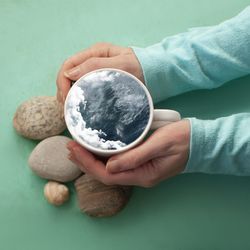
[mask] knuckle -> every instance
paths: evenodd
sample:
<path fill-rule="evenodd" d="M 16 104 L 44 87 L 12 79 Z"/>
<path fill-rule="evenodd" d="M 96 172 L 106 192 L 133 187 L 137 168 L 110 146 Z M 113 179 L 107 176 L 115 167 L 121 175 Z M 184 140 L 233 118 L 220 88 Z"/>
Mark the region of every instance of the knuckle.
<path fill-rule="evenodd" d="M 124 169 L 125 166 L 125 168 L 129 166 L 131 168 L 138 167 L 140 165 L 141 159 L 139 154 L 128 154 L 127 156 L 122 159 L 121 160 L 121 164 Z"/>
<path fill-rule="evenodd" d="M 87 60 L 85 66 L 86 64 L 86 66 L 89 70 L 93 69 L 97 69 L 100 65 L 98 58 L 91 58 Z"/>
<path fill-rule="evenodd" d="M 138 157 L 138 153 L 137 155 L 133 155 L 133 157 L 131 154 L 129 161 L 127 161 L 135 167 L 139 167 L 141 161 L 139 155 Z"/>
<path fill-rule="evenodd" d="M 99 43 L 95 43 L 92 47 L 97 48 L 103 48 L 108 47 L 113 45 L 111 43 L 103 42 L 97 42 Z"/>
<path fill-rule="evenodd" d="M 128 47 L 123 47 L 122 49 L 122 53 L 121 54 L 125 55 L 130 56 L 134 54 L 133 51 L 133 49 Z"/>
<path fill-rule="evenodd" d="M 120 163 L 122 164 L 120 164 L 121 166 L 119 167 L 123 168 L 127 168 L 125 167 L 130 166 L 132 167 L 132 165 L 135 165 L 135 157 L 131 156 L 133 155 L 129 155 L 125 158 L 121 159 Z"/>
<path fill-rule="evenodd" d="M 120 64 L 122 68 L 122 70 L 123 70 L 132 74 L 134 73 L 135 69 L 133 62 L 128 57 L 127 55 L 121 55 L 119 59 L 120 59 Z"/>

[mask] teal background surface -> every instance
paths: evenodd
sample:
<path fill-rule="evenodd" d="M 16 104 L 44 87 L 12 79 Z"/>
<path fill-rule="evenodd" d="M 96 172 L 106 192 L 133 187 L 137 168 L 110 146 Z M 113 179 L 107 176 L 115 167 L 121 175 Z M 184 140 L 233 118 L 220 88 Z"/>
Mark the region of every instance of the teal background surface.
<path fill-rule="evenodd" d="M 45 0 L 41 1 L 29 0 L 0 0 L 0 70 L 1 74 L 0 97 L 0 249 L 6 250 L 75 249 L 84 249 L 88 250 L 107 249 L 125 250 L 132 249 L 154 250 L 161 249 L 179 250 L 244 249 L 250 249 L 250 177 L 217 176 L 196 174 L 182 175 L 163 182 L 159 185 L 149 189 L 135 188 L 134 193 L 127 207 L 115 217 L 102 219 L 94 219 L 80 213 L 76 201 L 74 187 L 70 184 L 71 200 L 64 207 L 56 208 L 48 204 L 43 197 L 43 186 L 47 182 L 32 174 L 27 165 L 27 158 L 37 142 L 27 140 L 17 135 L 12 127 L 12 117 L 18 105 L 25 100 L 38 95 L 54 95 L 56 91 L 55 79 L 59 67 L 67 57 L 97 42 L 105 41 L 126 46 L 133 45 L 143 47 L 157 42 L 166 36 L 185 31 L 191 27 L 213 25 L 233 16 L 250 4 L 250 0 L 141 0 L 133 1 L 109 0 L 105 1 L 89 0 Z M 157 106 L 179 110 L 184 117 L 214 118 L 250 110 L 250 76 L 231 82 L 216 90 L 191 92 L 168 100 Z"/>

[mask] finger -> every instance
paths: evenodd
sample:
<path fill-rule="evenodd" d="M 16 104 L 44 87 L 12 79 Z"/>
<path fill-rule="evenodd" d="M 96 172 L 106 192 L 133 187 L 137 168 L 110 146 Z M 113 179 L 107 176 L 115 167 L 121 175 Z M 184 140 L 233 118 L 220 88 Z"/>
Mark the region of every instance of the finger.
<path fill-rule="evenodd" d="M 128 170 L 130 169 L 134 169 L 151 160 L 157 156 L 157 147 L 153 144 L 155 143 L 151 143 L 151 139 L 149 137 L 149 139 L 138 146 L 130 150 L 118 155 L 111 157 L 108 161 L 106 167 L 108 172 L 115 173 Z"/>
<path fill-rule="evenodd" d="M 92 175 L 94 178 L 99 180 L 100 181 L 105 182 L 106 178 L 106 172 L 104 163 L 96 158 L 93 154 L 88 151 L 80 146 L 79 144 L 73 141 L 72 141 L 67 144 L 67 148 L 69 149 L 71 153 L 71 157 L 70 157 L 74 162 L 78 162 L 78 164 L 77 164 L 81 170 L 88 174 Z"/>
<path fill-rule="evenodd" d="M 109 56 L 110 51 L 113 51 L 113 54 L 117 53 L 118 49 L 118 46 L 114 46 L 111 44 L 105 43 L 101 43 L 93 46 L 88 49 L 85 50 L 77 53 L 66 60 L 63 64 L 58 73 L 57 79 L 56 83 L 57 83 L 58 92 L 57 97 L 59 102 L 64 102 L 66 96 L 70 88 L 71 81 L 64 74 L 64 72 L 75 67 L 88 59 L 92 57 L 102 57 Z M 111 47 L 115 47 L 112 50 Z"/>
<path fill-rule="evenodd" d="M 121 154 L 116 155 L 110 158 L 106 165 L 107 170 L 110 172 L 115 173 L 120 171 L 124 171 L 130 169 L 134 169 L 147 162 L 156 158 L 156 157 L 160 157 L 168 155 L 173 153 L 171 149 L 173 144 L 174 139 L 169 139 L 169 132 L 171 132 L 171 124 L 161 128 L 157 130 L 144 142 L 138 146 L 127 151 Z"/>
<path fill-rule="evenodd" d="M 74 66 L 76 66 L 82 63 L 88 59 L 92 57 L 111 57 L 116 56 L 120 54 L 123 48 L 119 46 L 114 45 L 110 43 L 98 43 L 85 50 L 79 52 L 72 56 L 68 59 Z"/>
<path fill-rule="evenodd" d="M 93 57 L 113 57 L 119 55 L 122 51 L 127 52 L 128 49 L 126 50 L 122 47 L 114 45 L 110 43 L 98 43 L 83 51 L 81 51 L 72 56 L 65 61 L 58 73 L 57 79 L 56 84 L 57 82 L 58 94 L 59 92 L 58 97 L 60 102 L 64 102 L 67 94 L 70 88 L 70 84 L 71 82 L 68 75 L 66 74 L 65 76 L 64 72 L 69 70 L 75 67 L 89 59 Z"/>
<path fill-rule="evenodd" d="M 121 56 L 114 56 L 116 57 L 103 58 L 97 57 L 93 57 L 87 60 L 81 64 L 69 70 L 64 72 L 64 75 L 68 78 L 72 80 L 77 80 L 82 76 L 86 74 L 91 71 L 103 68 L 109 68 L 126 69 L 126 66 L 127 62 L 125 62 L 123 57 Z"/>
<path fill-rule="evenodd" d="M 139 172 L 136 172 L 132 170 L 115 174 L 110 173 L 106 171 L 104 163 L 100 161 L 92 154 L 80 146 L 75 144 L 71 149 L 74 161 L 79 164 L 78 165 L 82 171 L 92 176 L 96 179 L 102 182 L 107 185 L 138 185 L 140 178 Z"/>
<path fill-rule="evenodd" d="M 61 103 L 62 103 L 62 99 L 61 94 L 58 90 L 56 94 L 57 100 Z"/>
<path fill-rule="evenodd" d="M 64 76 L 63 72 L 69 69 L 75 66 L 69 61 L 65 61 L 65 62 L 62 66 L 58 73 L 56 82 L 57 86 L 57 98 L 59 102 L 64 103 L 66 97 L 71 85 L 71 80 Z"/>

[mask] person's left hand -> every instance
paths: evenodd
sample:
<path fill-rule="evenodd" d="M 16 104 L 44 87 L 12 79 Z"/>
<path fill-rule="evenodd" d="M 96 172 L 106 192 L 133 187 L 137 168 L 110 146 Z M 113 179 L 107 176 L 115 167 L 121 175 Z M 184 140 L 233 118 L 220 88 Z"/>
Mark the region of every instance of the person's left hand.
<path fill-rule="evenodd" d="M 185 169 L 189 154 L 190 128 L 190 124 L 188 120 L 182 120 L 165 126 L 155 131 L 148 139 L 138 146 L 128 151 L 111 157 L 106 164 L 75 142 L 71 141 L 68 145 L 68 149 L 70 150 L 69 159 L 76 163 L 82 171 L 90 175 L 96 179 L 107 185 L 111 185 L 115 184 L 122 185 L 133 185 L 145 187 L 151 187 L 163 180 L 181 173 Z"/>
<path fill-rule="evenodd" d="M 60 103 L 64 103 L 68 92 L 71 86 L 72 82 L 78 80 L 82 76 L 91 71 L 102 68 L 114 68 L 126 71 L 134 75 L 144 83 L 144 79 L 142 69 L 140 64 L 135 54 L 131 48 L 118 46 L 108 43 L 97 43 L 89 48 L 77 53 L 66 60 L 61 67 L 58 73 L 57 80 L 57 99 Z"/>

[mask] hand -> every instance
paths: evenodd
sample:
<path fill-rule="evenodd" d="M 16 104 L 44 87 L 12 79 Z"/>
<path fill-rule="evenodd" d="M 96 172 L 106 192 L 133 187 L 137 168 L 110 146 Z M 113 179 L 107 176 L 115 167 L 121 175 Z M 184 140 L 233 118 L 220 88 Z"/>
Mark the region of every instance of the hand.
<path fill-rule="evenodd" d="M 132 49 L 131 48 L 121 47 L 107 43 L 99 43 L 68 58 L 63 64 L 60 69 L 57 78 L 57 99 L 63 104 L 69 90 L 71 86 L 71 82 L 78 80 L 82 76 L 87 73 L 94 70 L 102 68 L 114 68 L 123 70 L 129 72 L 135 76 L 143 82 L 144 82 L 142 70 L 139 62 Z"/>
<path fill-rule="evenodd" d="M 70 150 L 69 159 L 76 163 L 82 171 L 88 174 L 107 185 L 111 185 L 115 184 L 122 185 L 134 185 L 146 187 L 151 187 L 163 180 L 176 175 L 183 171 L 188 160 L 189 152 L 190 130 L 190 124 L 188 120 L 182 120 L 165 126 L 155 131 L 148 139 L 138 146 L 126 152 L 113 156 L 107 161 L 106 165 L 99 159 L 75 142 L 71 141 L 68 145 L 68 149 Z"/>

